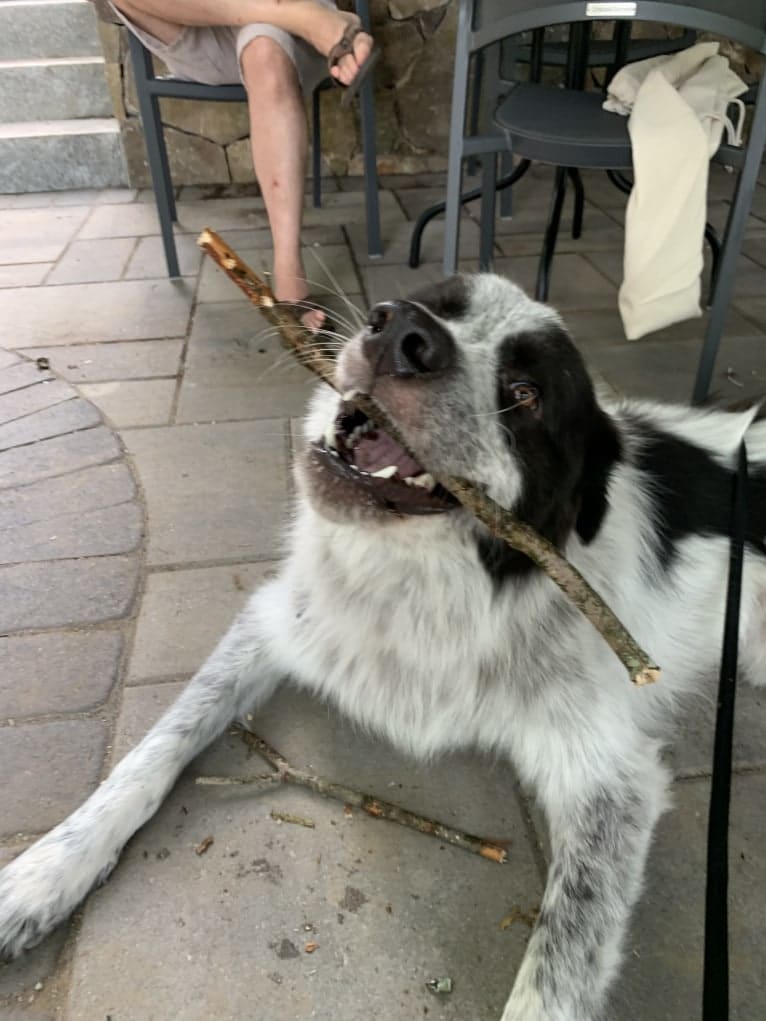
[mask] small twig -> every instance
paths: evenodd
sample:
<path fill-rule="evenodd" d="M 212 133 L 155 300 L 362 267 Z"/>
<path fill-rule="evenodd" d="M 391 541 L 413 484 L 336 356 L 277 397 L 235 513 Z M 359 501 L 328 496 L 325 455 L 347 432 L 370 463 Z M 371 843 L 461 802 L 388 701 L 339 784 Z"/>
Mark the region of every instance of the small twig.
<path fill-rule="evenodd" d="M 493 534 L 527 556 L 544 571 L 592 623 L 622 662 L 634 683 L 641 685 L 657 681 L 660 671 L 582 575 L 563 557 L 553 545 L 488 497 L 467 480 L 437 473 L 428 469 L 434 478 L 464 506 L 473 512 Z M 199 244 L 279 330 L 284 345 L 295 354 L 299 361 L 336 390 L 333 363 L 327 359 L 313 337 L 288 310 L 280 306 L 267 286 L 216 233 L 206 228 L 197 240 Z M 422 464 L 383 409 L 369 396 L 354 392 L 343 395 Z"/>
<path fill-rule="evenodd" d="M 462 832 L 442 823 L 427 818 L 357 790 L 294 767 L 262 738 L 237 725 L 235 730 L 247 746 L 264 758 L 276 770 L 273 774 L 250 777 L 198 777 L 196 783 L 200 785 L 263 785 L 265 780 L 279 781 L 304 787 L 324 796 L 362 809 L 370 816 L 389 820 L 481 856 L 497 863 L 505 863 L 507 855 L 505 849 L 481 838 Z M 293 821 L 298 817 L 290 816 L 286 821 Z"/>

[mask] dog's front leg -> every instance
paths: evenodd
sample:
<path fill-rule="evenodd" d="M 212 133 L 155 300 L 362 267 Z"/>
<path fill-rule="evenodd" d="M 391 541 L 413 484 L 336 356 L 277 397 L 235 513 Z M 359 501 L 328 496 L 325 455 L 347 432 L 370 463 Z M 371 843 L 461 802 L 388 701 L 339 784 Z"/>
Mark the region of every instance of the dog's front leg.
<path fill-rule="evenodd" d="M 647 851 L 654 823 L 665 806 L 666 774 L 653 753 L 626 773 L 617 762 L 609 780 L 590 786 L 587 794 L 569 799 L 556 794 L 546 799 L 553 855 L 541 909 L 502 1021 L 596 1021 L 601 1018 L 609 984 L 617 969 L 631 909 L 639 894 Z"/>
<path fill-rule="evenodd" d="M 152 816 L 187 763 L 210 743 L 236 716 L 265 702 L 284 674 L 271 649 L 270 632 L 263 606 L 280 605 L 279 594 L 270 597 L 272 586 L 260 590 L 174 704 L 79 809 L 0 872 L 0 958 L 13 957 L 37 943 L 73 910 L 89 890 L 107 877 L 129 837 Z"/>

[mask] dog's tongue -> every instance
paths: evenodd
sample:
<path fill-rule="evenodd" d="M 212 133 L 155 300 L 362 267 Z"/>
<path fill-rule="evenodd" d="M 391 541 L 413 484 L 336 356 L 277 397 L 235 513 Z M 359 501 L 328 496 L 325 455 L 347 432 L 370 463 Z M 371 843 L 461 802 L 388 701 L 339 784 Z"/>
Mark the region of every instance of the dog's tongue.
<path fill-rule="evenodd" d="M 362 437 L 360 441 L 354 446 L 354 460 L 357 468 L 365 472 L 372 474 L 391 465 L 395 465 L 400 478 L 419 475 L 423 472 L 422 468 L 402 447 L 386 434 L 382 432 L 371 432 Z"/>

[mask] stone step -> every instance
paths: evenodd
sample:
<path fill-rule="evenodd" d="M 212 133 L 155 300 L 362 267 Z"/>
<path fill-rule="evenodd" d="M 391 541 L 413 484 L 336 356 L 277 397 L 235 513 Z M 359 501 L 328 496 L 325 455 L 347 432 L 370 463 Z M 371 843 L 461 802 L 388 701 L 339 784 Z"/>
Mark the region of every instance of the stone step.
<path fill-rule="evenodd" d="M 97 21 L 93 5 L 84 0 L 1 0 L 0 5 L 0 60 L 11 60 L 95 56 L 101 56 L 101 47 L 97 30 Z"/>
<path fill-rule="evenodd" d="M 105 75 L 105 63 L 102 57 L 69 58 L 0 61 L 0 123 L 43 120 L 65 120 L 77 118 L 103 118 L 112 116 L 112 106 Z"/>
<path fill-rule="evenodd" d="M 128 182 L 118 123 L 114 118 L 90 118 L 84 119 L 0 124 L 0 193 L 17 193 L 125 186 Z"/>

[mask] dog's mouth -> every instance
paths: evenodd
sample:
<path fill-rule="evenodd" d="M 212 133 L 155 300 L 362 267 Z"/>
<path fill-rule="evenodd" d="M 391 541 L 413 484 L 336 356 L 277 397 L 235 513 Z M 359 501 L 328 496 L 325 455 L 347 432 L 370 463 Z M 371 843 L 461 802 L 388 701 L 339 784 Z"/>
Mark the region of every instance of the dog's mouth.
<path fill-rule="evenodd" d="M 443 513 L 459 505 L 455 498 L 413 459 L 403 447 L 351 404 L 343 403 L 337 415 L 326 431 L 323 440 L 312 445 L 312 456 L 339 479 L 354 486 L 359 497 L 373 502 L 383 509 L 405 515 Z"/>

